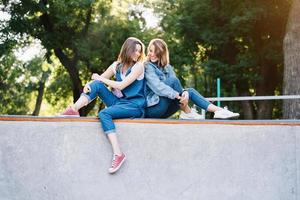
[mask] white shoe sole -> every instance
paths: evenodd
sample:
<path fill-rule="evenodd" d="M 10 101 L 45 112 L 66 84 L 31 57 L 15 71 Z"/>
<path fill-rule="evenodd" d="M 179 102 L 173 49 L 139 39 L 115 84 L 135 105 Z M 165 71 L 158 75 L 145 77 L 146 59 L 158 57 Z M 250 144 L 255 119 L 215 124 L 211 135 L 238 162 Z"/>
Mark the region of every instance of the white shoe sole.
<path fill-rule="evenodd" d="M 179 119 L 186 120 L 200 120 L 205 118 L 195 118 L 183 117 L 179 116 Z"/>
<path fill-rule="evenodd" d="M 179 117 L 179 119 L 184 120 L 205 120 L 202 118 L 183 118 Z"/>
<path fill-rule="evenodd" d="M 230 119 L 237 118 L 241 115 L 239 114 L 235 115 L 233 115 L 229 117 L 215 117 L 215 116 L 212 118 L 217 119 Z"/>
<path fill-rule="evenodd" d="M 70 117 L 79 118 L 81 116 L 79 115 L 58 115 L 55 117 Z"/>

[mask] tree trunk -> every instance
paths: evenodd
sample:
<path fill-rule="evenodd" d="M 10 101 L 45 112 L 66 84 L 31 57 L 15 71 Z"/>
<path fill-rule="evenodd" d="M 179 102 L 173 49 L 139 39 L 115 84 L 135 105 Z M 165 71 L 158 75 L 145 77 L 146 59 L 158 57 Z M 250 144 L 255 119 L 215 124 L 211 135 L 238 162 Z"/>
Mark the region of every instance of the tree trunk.
<path fill-rule="evenodd" d="M 243 114 L 243 119 L 254 119 L 254 109 L 253 104 L 252 102 L 254 101 L 241 101 L 242 108 Z M 238 96 L 250 96 L 250 93 L 246 90 L 241 87 L 244 83 L 240 83 L 242 84 L 237 84 L 237 88 Z"/>
<path fill-rule="evenodd" d="M 66 56 L 62 51 L 62 50 L 58 48 L 54 50 L 55 54 L 58 58 L 62 64 L 67 70 L 70 76 L 72 82 L 73 98 L 73 102 L 75 103 L 79 98 L 83 90 L 83 88 L 82 83 L 80 79 L 78 70 L 76 66 L 77 64 L 78 59 L 77 59 L 76 55 L 71 59 Z M 84 107 L 79 110 L 81 116 L 86 116 L 89 112 L 94 106 L 95 105 L 95 101 L 94 101 L 89 104 L 89 105 Z"/>
<path fill-rule="evenodd" d="M 241 102 L 242 106 L 243 114 L 243 119 L 254 119 L 254 114 L 253 103 L 252 105 L 251 101 L 243 101 Z"/>
<path fill-rule="evenodd" d="M 257 101 L 257 119 L 272 119 L 273 103 L 272 101 L 260 100 L 262 101 Z"/>
<path fill-rule="evenodd" d="M 287 26 L 286 33 L 283 43 L 284 43 L 284 70 L 283 91 L 284 95 L 300 95 L 300 83 L 299 85 L 300 77 L 300 0 L 294 0 L 291 9 L 289 17 Z M 288 119 L 300 119 L 300 99 L 295 99 L 291 100 L 283 100 L 283 118 Z"/>
<path fill-rule="evenodd" d="M 48 72 L 43 72 L 42 77 L 39 83 L 38 94 L 36 101 L 35 108 L 32 114 L 34 116 L 38 116 L 40 111 L 41 106 L 44 92 L 45 84 L 49 74 Z"/>
<path fill-rule="evenodd" d="M 76 67 L 77 63 L 77 59 L 75 58 L 71 59 L 66 56 L 60 48 L 58 48 L 54 50 L 55 54 L 58 58 L 64 67 L 65 67 L 69 74 L 72 82 L 72 86 L 73 92 L 74 102 L 79 98 L 83 88 L 81 81 L 79 77 L 79 73 L 77 68 Z"/>
<path fill-rule="evenodd" d="M 75 55 L 71 58 L 66 55 L 63 51 L 63 47 L 56 47 L 58 48 L 54 48 L 54 52 L 55 54 L 58 58 L 63 66 L 65 67 L 69 74 L 72 82 L 73 100 L 75 103 L 80 96 L 83 88 L 82 83 L 79 76 L 79 72 L 77 68 L 78 59 L 79 59 L 76 52 L 76 49 L 72 49 L 75 53 L 74 52 Z M 50 17 L 48 13 L 43 13 L 40 17 L 40 21 L 41 23 L 44 27 L 46 32 L 52 34 L 60 34 L 59 32 L 55 32 L 53 24 Z M 88 31 L 90 25 L 92 13 L 92 6 L 91 6 L 87 13 L 85 23 L 85 25 L 81 33 L 83 39 L 85 37 Z M 95 100 L 88 105 L 89 106 L 84 107 L 79 111 L 81 116 L 86 116 L 93 107 L 95 104 Z M 49 5 L 47 0 L 43 0 L 42 2 L 45 6 Z M 51 51 L 52 49 L 48 49 L 48 51 Z"/>
<path fill-rule="evenodd" d="M 270 95 L 270 96 L 274 95 L 274 92 L 279 81 L 279 75 L 278 73 L 276 64 L 268 63 L 264 62 L 262 67 L 261 65 L 261 70 L 260 74 L 262 78 L 262 80 L 258 83 L 257 90 L 256 92 L 257 96 L 263 96 Z M 257 119 L 272 119 L 273 106 L 274 102 L 274 101 L 270 100 L 272 101 L 257 101 Z"/>

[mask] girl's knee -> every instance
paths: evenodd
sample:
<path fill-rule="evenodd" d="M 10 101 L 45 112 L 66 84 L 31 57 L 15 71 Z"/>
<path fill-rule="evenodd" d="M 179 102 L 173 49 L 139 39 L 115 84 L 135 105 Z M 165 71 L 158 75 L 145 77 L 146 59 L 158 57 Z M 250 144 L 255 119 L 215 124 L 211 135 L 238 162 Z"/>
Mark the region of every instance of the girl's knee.
<path fill-rule="evenodd" d="M 189 94 L 195 93 L 197 91 L 193 88 L 189 88 L 185 89 L 187 90 Z"/>
<path fill-rule="evenodd" d="M 168 85 L 178 92 L 181 92 L 182 91 L 182 87 L 180 81 L 177 77 L 169 77 L 166 83 Z"/>
<path fill-rule="evenodd" d="M 172 84 L 180 84 L 180 80 L 176 77 L 169 77 L 169 82 Z"/>
<path fill-rule="evenodd" d="M 98 114 L 99 119 L 102 120 L 100 119 L 110 118 L 109 112 L 108 114 L 105 109 L 101 111 L 98 113 Z"/>
<path fill-rule="evenodd" d="M 97 80 L 94 80 L 93 82 L 88 85 L 90 85 L 90 89 L 93 90 L 100 90 L 105 87 L 107 86 L 103 85 L 105 84 Z"/>

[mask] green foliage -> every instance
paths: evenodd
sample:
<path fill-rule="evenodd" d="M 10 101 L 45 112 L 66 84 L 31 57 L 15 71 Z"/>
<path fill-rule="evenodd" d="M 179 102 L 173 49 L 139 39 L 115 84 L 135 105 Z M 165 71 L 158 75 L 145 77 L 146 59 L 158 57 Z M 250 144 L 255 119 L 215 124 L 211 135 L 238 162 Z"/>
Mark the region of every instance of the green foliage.
<path fill-rule="evenodd" d="M 0 95 L 1 102 L 0 107 L 0 113 L 3 114 L 22 114 L 27 112 L 28 108 L 25 106 L 29 96 L 25 91 L 26 90 L 23 86 L 19 81 L 16 81 L 22 76 L 23 68 L 23 67 L 20 62 L 19 64 L 16 60 L 14 56 L 7 56 L 1 58 L 0 66 L 0 82 L 1 86 Z"/>
<path fill-rule="evenodd" d="M 79 50 L 79 54 L 82 60 L 82 65 L 88 67 L 89 72 L 103 72 L 112 62 L 116 60 L 120 50 L 121 46 L 125 39 L 131 36 L 136 36 L 136 33 L 139 29 L 138 25 L 134 23 L 126 24 L 127 23 L 116 18 L 107 17 L 109 19 L 103 19 L 102 24 L 91 24 L 90 31 L 87 36 L 87 37 L 81 40 L 76 43 L 77 49 Z"/>
<path fill-rule="evenodd" d="M 41 66 L 43 62 L 40 58 L 36 58 L 31 61 L 27 63 L 23 63 L 17 60 L 13 54 L 9 54 L 0 58 L 0 97 L 1 101 L 0 108 L 0 114 L 30 114 L 32 111 L 29 106 L 29 105 L 32 100 L 32 94 L 37 90 L 38 82 L 42 77 L 43 70 Z"/>
<path fill-rule="evenodd" d="M 90 80 L 91 74 L 95 72 L 102 73 L 113 61 L 117 59 L 121 46 L 127 37 L 134 36 L 142 40 L 151 38 L 152 32 L 146 30 L 145 25 L 145 21 L 139 12 L 132 9 L 125 12 L 123 8 L 119 7 L 141 2 L 128 1 L 116 2 L 108 0 L 89 0 L 79 1 L 75 0 L 67 1 L 48 0 L 44 1 L 27 0 L 23 0 L 19 2 L 6 0 L 1 8 L 3 11 L 8 12 L 11 16 L 9 20 L 2 26 L 0 32 L 4 36 L 14 35 L 10 40 L 6 39 L 0 42 L 0 48 L 1 52 L 6 53 L 10 52 L 18 43 L 23 42 L 30 43 L 31 38 L 40 40 L 42 45 L 46 50 L 46 56 L 47 60 L 52 66 L 52 73 L 50 79 L 46 85 L 45 97 L 48 103 L 54 107 L 65 107 L 72 93 L 75 100 L 81 92 L 83 84 Z M 52 60 L 59 60 L 60 64 L 54 64 Z"/>
<path fill-rule="evenodd" d="M 62 108 L 66 106 L 67 105 L 63 103 L 72 103 L 64 101 L 68 99 L 68 97 L 72 96 L 72 91 L 70 90 L 71 86 L 71 81 L 69 76 L 63 68 L 62 66 L 58 66 L 54 72 L 52 73 L 48 84 L 49 84 L 46 89 L 45 98 L 49 104 L 50 103 L 53 107 L 61 104 Z"/>
<path fill-rule="evenodd" d="M 170 37 L 178 39 L 180 44 L 187 48 L 189 55 L 183 54 L 180 57 L 187 57 L 191 64 L 195 62 L 195 54 L 198 50 L 198 43 L 207 49 L 206 54 L 209 59 L 215 59 L 224 64 L 252 67 L 259 65 L 259 57 L 277 62 L 282 62 L 282 40 L 289 8 L 290 1 L 267 1 L 263 2 L 259 1 L 242 1 L 238 2 L 233 0 L 219 1 L 180 0 L 178 1 L 166 1 L 167 6 L 170 10 L 157 11 L 166 13 L 162 21 L 162 26 L 167 33 L 173 35 Z M 176 49 L 173 53 L 177 53 Z"/>
<path fill-rule="evenodd" d="M 1 21 L 0 28 L 0 56 L 9 54 L 17 45 L 29 43 L 34 39 L 38 39 L 46 50 L 46 57 L 51 66 L 51 76 L 46 85 L 45 99 L 53 106 L 64 107 L 72 94 L 75 100 L 80 93 L 83 84 L 89 80 L 93 72 L 102 73 L 117 57 L 123 41 L 130 36 L 139 37 L 147 46 L 150 39 L 158 37 L 164 39 L 169 46 L 171 63 L 174 67 L 183 85 L 195 87 L 205 96 L 216 96 L 215 81 L 217 77 L 221 78 L 223 96 L 232 96 L 248 94 L 255 95 L 259 94 L 270 95 L 275 91 L 280 94 L 282 83 L 283 59 L 282 42 L 290 6 L 292 0 L 268 0 L 264 1 L 254 0 L 239 1 L 233 0 L 164 0 L 160 1 L 156 0 L 149 1 L 139 0 L 114 1 L 108 0 L 71 0 L 67 1 L 49 0 L 38 1 L 34 0 L 3 0 L 0 9 L 10 14 L 11 18 L 7 21 Z M 13 84 L 23 74 L 29 73 L 28 80 L 39 76 L 48 69 L 35 69 L 40 64 L 26 64 L 27 68 L 22 67 L 15 58 L 8 56 L 5 62 L 1 63 L 1 72 L 9 75 L 10 79 L 4 81 L 3 76 L 0 84 L 6 87 L 17 88 L 13 90 L 23 94 L 27 92 L 29 94 L 36 89 L 36 82 L 17 82 Z M 143 16 L 143 10 L 140 6 L 153 9 L 161 19 L 160 27 L 153 29 L 146 28 L 146 20 Z M 14 107 L 20 107 L 29 97 L 24 95 Z M 1 87 L 0 91 L 3 99 L 10 95 Z M 15 113 L 29 113 L 25 105 L 22 110 Z M 281 111 L 276 107 L 276 117 Z M 61 61 L 54 65 L 53 60 Z M 6 105 L 11 103 L 5 100 Z M 258 105 L 253 106 L 258 109 Z"/>
<path fill-rule="evenodd" d="M 193 82 L 199 91 L 205 91 L 204 95 L 214 96 L 216 95 L 214 87 L 216 78 L 220 76 L 222 84 L 222 93 L 230 96 L 237 92 L 237 95 L 246 94 L 253 90 L 255 91 L 251 94 L 269 95 L 274 94 L 275 88 L 281 88 L 282 83 L 281 76 L 283 69 L 283 60 L 282 43 L 289 11 L 291 0 L 285 0 L 281 1 L 271 0 L 264 1 L 254 0 L 241 1 L 229 0 L 222 1 L 218 0 L 205 1 L 193 0 L 165 0 L 161 7 L 156 8 L 157 13 L 162 13 L 163 18 L 161 22 L 161 25 L 166 34 L 180 45 L 182 49 L 178 51 L 178 47 L 170 45 L 172 62 L 181 76 L 186 77 L 186 72 L 181 73 L 180 66 L 189 65 L 188 74 L 192 73 L 195 80 L 200 83 Z M 196 65 L 200 70 L 192 70 Z M 272 72 L 273 77 L 269 76 Z M 198 49 L 200 45 L 202 49 Z"/>

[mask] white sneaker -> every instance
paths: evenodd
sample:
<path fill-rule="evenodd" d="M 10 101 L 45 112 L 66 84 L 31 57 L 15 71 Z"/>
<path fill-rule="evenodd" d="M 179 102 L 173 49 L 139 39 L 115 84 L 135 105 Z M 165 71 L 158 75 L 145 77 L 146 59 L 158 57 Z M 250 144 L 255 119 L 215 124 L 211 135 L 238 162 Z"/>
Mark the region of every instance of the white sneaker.
<path fill-rule="evenodd" d="M 186 113 L 182 111 L 181 112 L 180 117 L 179 115 L 179 119 L 198 119 L 196 120 L 200 119 L 204 119 L 204 116 L 201 115 L 197 113 L 197 110 L 193 108 L 191 108 L 191 112 L 190 113 Z"/>
<path fill-rule="evenodd" d="M 240 114 L 238 113 L 234 113 L 230 111 L 225 108 L 225 109 L 218 110 L 214 112 L 214 117 L 212 118 L 219 119 L 225 119 L 236 118 L 240 116 Z"/>

